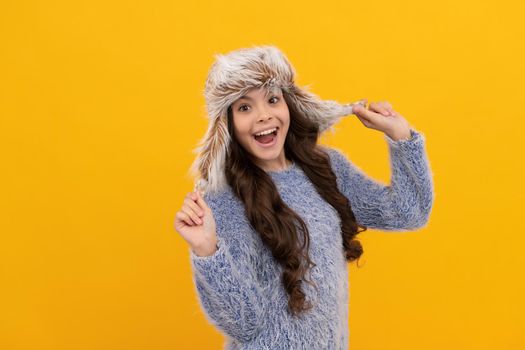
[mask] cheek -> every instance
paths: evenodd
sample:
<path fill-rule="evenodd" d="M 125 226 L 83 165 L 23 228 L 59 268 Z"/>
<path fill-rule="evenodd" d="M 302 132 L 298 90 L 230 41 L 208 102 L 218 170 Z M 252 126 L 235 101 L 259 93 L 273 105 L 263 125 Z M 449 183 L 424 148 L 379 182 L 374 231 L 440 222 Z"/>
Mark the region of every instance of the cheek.
<path fill-rule="evenodd" d="M 247 126 L 245 122 L 242 119 L 234 117 L 233 120 L 233 129 L 237 136 L 242 136 L 246 131 Z"/>
<path fill-rule="evenodd" d="M 246 123 L 239 123 L 239 122 L 235 124 L 234 129 L 235 136 L 238 141 L 242 144 L 245 145 L 251 140 L 248 140 L 252 137 L 251 134 L 249 127 Z"/>
<path fill-rule="evenodd" d="M 246 138 L 251 135 L 250 134 L 249 129 L 247 127 L 240 125 L 236 130 L 237 136 L 240 138 Z"/>
<path fill-rule="evenodd" d="M 290 124 L 290 118 L 289 116 L 283 119 L 283 123 L 285 128 L 288 129 Z"/>

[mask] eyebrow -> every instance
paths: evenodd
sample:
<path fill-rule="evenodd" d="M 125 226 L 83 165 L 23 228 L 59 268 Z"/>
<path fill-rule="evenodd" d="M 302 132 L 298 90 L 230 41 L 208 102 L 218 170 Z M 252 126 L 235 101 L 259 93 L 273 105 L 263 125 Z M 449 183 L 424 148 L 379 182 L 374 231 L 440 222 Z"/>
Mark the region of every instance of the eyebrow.
<path fill-rule="evenodd" d="M 240 97 L 239 100 L 241 99 L 252 100 L 253 100 L 251 97 L 244 95 Z"/>

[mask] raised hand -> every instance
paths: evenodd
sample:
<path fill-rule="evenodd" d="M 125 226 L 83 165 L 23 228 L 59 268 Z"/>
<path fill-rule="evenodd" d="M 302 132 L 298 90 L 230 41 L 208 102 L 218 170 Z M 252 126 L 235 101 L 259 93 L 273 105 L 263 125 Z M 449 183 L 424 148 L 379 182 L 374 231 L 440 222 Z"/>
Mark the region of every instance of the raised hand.
<path fill-rule="evenodd" d="M 208 256 L 213 254 L 217 249 L 216 223 L 211 210 L 198 191 L 188 193 L 185 197 L 182 208 L 176 213 L 175 228 L 180 235 L 187 241 L 197 256 Z"/>
<path fill-rule="evenodd" d="M 395 141 L 402 139 L 409 139 L 411 135 L 410 130 L 410 125 L 407 120 L 392 108 L 391 104 L 386 101 L 381 101 L 379 102 L 371 102 L 368 108 L 364 107 L 359 104 L 354 105 L 353 112 L 365 126 L 382 132 Z M 364 98 L 365 105 L 367 100 Z"/>

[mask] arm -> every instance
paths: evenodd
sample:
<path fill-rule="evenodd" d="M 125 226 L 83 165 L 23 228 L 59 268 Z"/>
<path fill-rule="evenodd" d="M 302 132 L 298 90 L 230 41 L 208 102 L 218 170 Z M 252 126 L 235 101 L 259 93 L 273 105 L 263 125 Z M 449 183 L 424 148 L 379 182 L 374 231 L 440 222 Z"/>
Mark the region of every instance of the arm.
<path fill-rule="evenodd" d="M 356 219 L 359 224 L 375 229 L 390 231 L 414 230 L 425 226 L 428 221 L 432 206 L 434 195 L 432 173 L 426 154 L 424 135 L 411 128 L 411 139 L 395 141 L 386 135 L 384 135 L 389 147 L 391 167 L 391 185 L 386 185 L 372 179 L 345 157 L 340 151 L 333 149 L 328 149 L 333 168 L 336 175 L 339 189 L 349 200 Z"/>
<path fill-rule="evenodd" d="M 255 270 L 257 254 L 254 250 L 254 246 L 245 233 L 239 231 L 235 214 L 231 212 L 231 203 L 218 201 L 213 198 L 207 200 L 213 212 L 217 228 L 218 250 L 208 256 L 198 256 L 190 248 L 190 255 L 194 281 L 201 305 L 209 321 L 228 335 L 241 341 L 247 341 L 253 338 L 261 331 L 266 315 L 268 299 L 265 295 L 264 290 L 259 281 Z"/>

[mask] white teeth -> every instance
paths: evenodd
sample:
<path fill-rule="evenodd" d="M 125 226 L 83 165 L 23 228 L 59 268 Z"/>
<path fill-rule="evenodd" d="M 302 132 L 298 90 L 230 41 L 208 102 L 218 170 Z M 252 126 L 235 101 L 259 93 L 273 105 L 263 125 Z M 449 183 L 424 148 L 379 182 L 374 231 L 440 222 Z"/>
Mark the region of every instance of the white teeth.
<path fill-rule="evenodd" d="M 266 135 L 272 133 L 278 129 L 276 128 L 275 128 L 265 131 L 255 134 L 255 136 L 259 136 Z"/>

